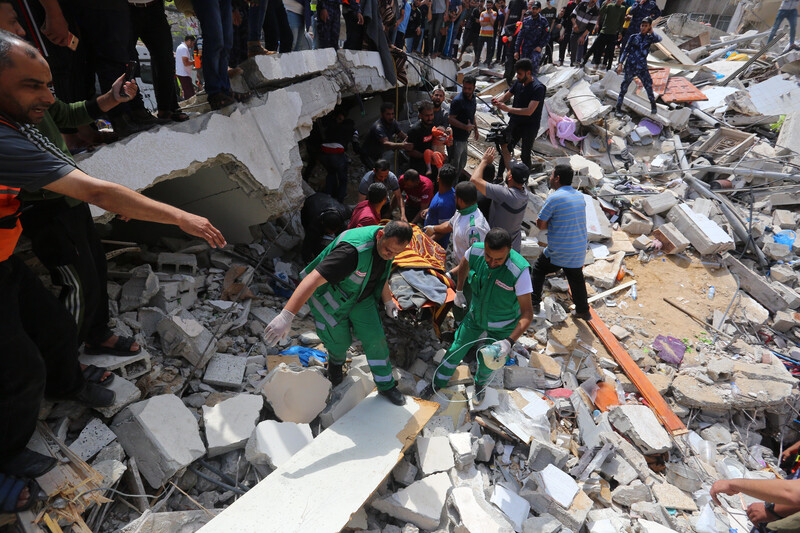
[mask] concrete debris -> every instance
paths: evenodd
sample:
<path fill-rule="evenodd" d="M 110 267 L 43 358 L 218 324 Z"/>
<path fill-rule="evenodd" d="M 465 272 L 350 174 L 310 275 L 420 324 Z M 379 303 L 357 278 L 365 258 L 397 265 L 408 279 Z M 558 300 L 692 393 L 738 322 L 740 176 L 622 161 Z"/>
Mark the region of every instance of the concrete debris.
<path fill-rule="evenodd" d="M 86 425 L 77 438 L 69 447 L 75 453 L 83 460 L 88 462 L 90 460 L 109 444 L 116 439 L 116 436 L 100 419 L 94 418 Z"/>
<path fill-rule="evenodd" d="M 439 472 L 446 471 L 455 466 L 453 453 L 448 436 L 435 436 L 428 438 L 420 437 L 416 441 L 418 464 L 423 476 L 427 476 Z"/>
<path fill-rule="evenodd" d="M 206 368 L 203 378 L 203 382 L 212 385 L 224 388 L 238 389 L 241 386 L 247 363 L 246 358 L 227 354 L 218 354 L 211 357 Z"/>
<path fill-rule="evenodd" d="M 469 532 L 508 533 L 515 531 L 514 525 L 502 514 L 486 502 L 482 494 L 467 486 L 453 487 L 447 499 L 445 510 L 449 523 L 448 530 Z"/>
<path fill-rule="evenodd" d="M 254 430 L 259 419 L 264 400 L 260 395 L 240 394 L 222 401 L 212 407 L 204 405 L 202 409 L 206 439 L 208 444 L 208 456 L 213 457 L 237 449 L 244 448 Z"/>
<path fill-rule="evenodd" d="M 172 356 L 179 356 L 184 358 L 192 364 L 200 368 L 204 366 L 216 352 L 216 341 L 210 331 L 205 327 L 188 311 L 181 310 L 168 316 L 159 322 L 157 329 L 165 353 Z"/>
<path fill-rule="evenodd" d="M 152 488 L 158 488 L 180 470 L 206 454 L 206 449 L 201 439 L 196 419 L 189 410 L 177 396 L 169 394 L 153 397 L 130 406 L 116 416 L 111 427 L 128 455 L 134 457 L 142 474 Z"/>
<path fill-rule="evenodd" d="M 530 511 L 530 504 L 513 491 L 501 484 L 497 484 L 494 488 L 490 501 L 500 509 L 503 513 L 511 522 L 515 531 L 518 532 L 522 531 L 523 525 Z"/>
<path fill-rule="evenodd" d="M 649 407 L 641 405 L 620 405 L 610 410 L 609 420 L 616 430 L 633 441 L 645 455 L 660 453 L 670 450 L 673 445 L 670 436 L 663 427 Z"/>
<path fill-rule="evenodd" d="M 290 422 L 277 422 L 273 420 L 265 420 L 257 425 L 250 436 L 245 448 L 245 456 L 248 462 L 257 465 L 268 465 L 273 468 L 278 468 L 314 439 L 309 425 Z"/>
<path fill-rule="evenodd" d="M 441 472 L 424 478 L 399 491 L 384 498 L 374 500 L 371 505 L 377 510 L 400 520 L 410 522 L 425 530 L 433 530 L 437 528 L 441 520 L 443 510 L 448 493 L 452 485 L 448 473 Z"/>
<path fill-rule="evenodd" d="M 325 407 L 331 384 L 319 371 L 313 369 L 301 370 L 291 368 L 282 362 L 278 367 L 271 371 L 263 381 L 259 388 L 278 418 L 284 422 L 309 423 L 316 418 Z"/>

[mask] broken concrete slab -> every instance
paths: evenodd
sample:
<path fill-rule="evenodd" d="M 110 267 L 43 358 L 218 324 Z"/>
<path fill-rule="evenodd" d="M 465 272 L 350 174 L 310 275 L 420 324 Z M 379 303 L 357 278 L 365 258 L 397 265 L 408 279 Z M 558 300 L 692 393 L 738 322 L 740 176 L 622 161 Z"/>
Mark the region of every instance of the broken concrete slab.
<path fill-rule="evenodd" d="M 644 501 L 649 503 L 653 500 L 650 489 L 639 480 L 637 480 L 627 485 L 619 485 L 612 493 L 612 498 L 613 502 L 624 507 L 630 507 L 635 503 Z"/>
<path fill-rule="evenodd" d="M 397 492 L 386 497 L 375 500 L 371 503 L 372 507 L 397 519 L 410 522 L 423 529 L 430 530 L 436 529 L 440 523 L 448 492 L 453 485 L 447 473 L 441 472 L 424 478 Z"/>
<path fill-rule="evenodd" d="M 103 422 L 96 418 L 92 418 L 80 433 L 77 439 L 69 445 L 70 449 L 79 456 L 82 460 L 87 462 L 100 452 L 103 448 L 115 440 L 116 436 Z"/>
<path fill-rule="evenodd" d="M 216 352 L 216 341 L 212 333 L 201 324 L 192 314 L 185 310 L 179 310 L 159 322 L 157 330 L 160 336 L 163 350 L 165 354 L 178 357 L 182 357 L 199 368 L 203 368 L 208 361 Z"/>
<path fill-rule="evenodd" d="M 410 401 L 399 407 L 373 393 L 254 487 L 203 528 L 201 533 L 228 533 L 232 531 L 252 531 L 282 533 L 290 531 L 339 531 L 347 524 L 353 512 L 361 507 L 396 465 L 406 448 L 436 410 L 437 404 L 418 400 Z M 441 473 L 430 477 L 425 492 L 429 501 L 425 508 L 426 524 L 438 525 L 442 507 L 450 484 L 447 474 Z M 431 491 L 442 498 L 435 519 L 429 512 L 434 506 Z M 319 498 L 319 494 L 335 494 L 336 498 Z M 403 508 L 396 500 L 388 506 Z"/>
<path fill-rule="evenodd" d="M 652 237 L 662 243 L 661 250 L 666 254 L 679 254 L 686 250 L 690 244 L 689 240 L 678 230 L 672 222 L 663 224 L 653 231 Z"/>
<path fill-rule="evenodd" d="M 282 363 L 266 376 L 259 388 L 279 419 L 286 422 L 309 423 L 320 414 L 325 407 L 331 384 L 318 370 L 310 368 L 306 369 L 296 369 Z"/>
<path fill-rule="evenodd" d="M 80 363 L 87 365 L 92 365 L 112 371 L 126 379 L 133 380 L 149 372 L 151 368 L 151 357 L 148 351 L 143 348 L 138 354 L 126 356 L 112 355 L 88 355 L 82 352 L 79 356 Z"/>
<path fill-rule="evenodd" d="M 528 458 L 528 468 L 533 471 L 539 471 L 543 470 L 549 465 L 554 465 L 556 468 L 563 469 L 567 462 L 570 456 L 569 451 L 562 447 L 554 444 L 537 439 L 533 439 L 530 443 Z"/>
<path fill-rule="evenodd" d="M 222 509 L 209 509 L 188 511 L 160 512 L 153 513 L 148 508 L 140 517 L 121 528 L 115 533 L 170 533 L 196 531 L 211 520 Z"/>
<path fill-rule="evenodd" d="M 734 248 L 733 239 L 715 222 L 702 215 L 695 212 L 686 204 L 678 204 L 669 210 L 667 217 L 701 255 L 706 255 L 723 252 Z"/>
<path fill-rule="evenodd" d="M 648 406 L 640 405 L 620 405 L 612 408 L 609 412 L 609 420 L 617 431 L 631 439 L 641 450 L 645 455 L 660 453 L 670 450 L 673 446 L 670 436 L 660 423 L 653 412 Z"/>
<path fill-rule="evenodd" d="M 537 485 L 551 500 L 557 503 L 565 509 L 569 509 L 571 506 L 580 489 L 575 481 L 570 475 L 551 464 L 541 471 L 531 474 Z"/>
<path fill-rule="evenodd" d="M 435 473 L 445 471 L 455 466 L 453 451 L 447 436 L 435 436 L 428 438 L 420 437 L 416 441 L 418 464 L 423 476 L 427 476 Z"/>
<path fill-rule="evenodd" d="M 494 488 L 490 501 L 500 509 L 513 525 L 515 531 L 521 531 L 524 523 L 530 512 L 530 506 L 529 502 L 499 482 Z"/>
<path fill-rule="evenodd" d="M 371 393 L 375 386 L 371 374 L 358 376 L 351 370 L 349 374 L 343 380 L 333 391 L 330 400 L 325 408 L 320 414 L 320 422 L 323 428 L 329 427 L 337 420 L 343 416 Z"/>
<path fill-rule="evenodd" d="M 651 488 L 657 502 L 669 509 L 676 509 L 680 511 L 697 511 L 698 508 L 692 497 L 677 487 L 669 483 L 655 483 Z"/>
<path fill-rule="evenodd" d="M 223 401 L 211 407 L 204 405 L 202 409 L 205 432 L 208 445 L 208 456 L 213 457 L 235 449 L 240 449 L 244 447 L 254 430 L 259 419 L 264 400 L 262 396 L 249 394 L 240 394 Z"/>
<path fill-rule="evenodd" d="M 247 362 L 245 357 L 228 354 L 217 353 L 212 356 L 207 365 L 203 378 L 203 382 L 215 386 L 224 388 L 237 389 L 241 388 Z"/>
<path fill-rule="evenodd" d="M 520 492 L 520 496 L 527 500 L 531 505 L 531 509 L 539 515 L 548 514 L 552 515 L 564 526 L 573 531 L 580 531 L 594 502 L 583 490 L 579 490 L 575 496 L 570 508 L 566 509 L 557 503 L 538 487 L 532 474 L 526 479 Z"/>
<path fill-rule="evenodd" d="M 278 468 L 286 463 L 289 459 L 312 441 L 313 437 L 310 426 L 306 424 L 298 424 L 291 422 L 279 422 L 272 420 L 265 420 L 257 425 L 250 436 L 245 448 L 245 458 L 251 463 L 257 465 L 268 465 L 273 468 Z"/>
<path fill-rule="evenodd" d="M 612 108 L 608 105 L 604 105 L 594 94 L 591 89 L 589 84 L 584 80 L 580 80 L 572 86 L 568 94 L 567 98 L 579 122 L 584 125 L 589 125 L 593 124 L 609 113 Z"/>
<path fill-rule="evenodd" d="M 778 311 L 783 310 L 787 307 L 787 303 L 780 294 L 765 278 L 759 275 L 748 268 L 731 254 L 723 254 L 723 262 L 728 268 L 731 273 L 738 276 L 742 288 L 762 305 L 774 313 Z"/>
<path fill-rule="evenodd" d="M 148 263 L 134 268 L 130 271 L 131 276 L 122 287 L 119 311 L 124 312 L 135 310 L 145 305 L 159 292 L 159 280 Z"/>
<path fill-rule="evenodd" d="M 447 435 L 454 455 L 455 463 L 458 468 L 466 468 L 472 465 L 475 460 L 475 452 L 473 451 L 472 438 L 472 434 L 465 432 L 458 432 Z"/>
<path fill-rule="evenodd" d="M 111 406 L 105 407 L 99 407 L 93 408 L 107 418 L 114 416 L 127 406 L 140 399 L 142 394 L 139 388 L 131 382 L 118 376 L 114 380 L 107 388 L 115 393 L 115 401 Z"/>
<path fill-rule="evenodd" d="M 402 459 L 392 471 L 392 476 L 396 482 L 404 486 L 410 486 L 416 479 L 418 471 L 418 468 L 406 459 Z"/>
<path fill-rule="evenodd" d="M 514 532 L 514 526 L 505 516 L 490 505 L 479 492 L 469 486 L 461 486 L 452 488 L 446 500 L 445 513 L 450 520 L 453 531 L 492 533 L 510 533 Z M 453 512 L 449 513 L 451 508 Z"/>
<path fill-rule="evenodd" d="M 158 488 L 177 472 L 207 453 L 200 436 L 197 422 L 191 412 L 176 395 L 167 394 L 153 397 L 129 406 L 115 417 L 111 427 L 128 455 L 136 459 L 140 471 L 151 487 Z"/>
<path fill-rule="evenodd" d="M 645 196 L 642 201 L 642 208 L 648 216 L 652 216 L 666 212 L 678 204 L 678 200 L 672 192 L 668 191 L 664 191 L 664 192 L 654 195 Z"/>

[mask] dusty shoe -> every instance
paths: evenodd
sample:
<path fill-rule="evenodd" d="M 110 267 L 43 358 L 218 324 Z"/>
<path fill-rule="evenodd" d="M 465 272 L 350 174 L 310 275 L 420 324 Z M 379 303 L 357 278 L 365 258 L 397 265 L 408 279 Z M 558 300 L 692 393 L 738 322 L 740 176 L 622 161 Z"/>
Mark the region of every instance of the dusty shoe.
<path fill-rule="evenodd" d="M 482 404 L 485 398 L 486 386 L 480 386 L 480 387 L 476 384 L 477 391 L 473 397 L 473 405 L 478 405 Z"/>
<path fill-rule="evenodd" d="M 330 363 L 328 365 L 328 378 L 331 383 L 334 388 L 343 381 L 343 365 L 339 365 Z"/>
<path fill-rule="evenodd" d="M 210 106 L 213 110 L 218 110 L 233 104 L 236 102 L 232 97 L 227 94 L 223 93 L 216 93 L 218 94 L 208 95 L 208 102 Z"/>
<path fill-rule="evenodd" d="M 401 406 L 405 404 L 405 397 L 395 386 L 387 390 L 379 391 L 379 394 L 385 397 L 390 401 L 396 405 Z"/>
<path fill-rule="evenodd" d="M 260 41 L 249 41 L 247 45 L 247 50 L 248 58 L 254 57 L 260 55 L 271 55 L 277 52 L 267 50 L 261 45 Z"/>
<path fill-rule="evenodd" d="M 430 400 L 434 394 L 433 384 L 429 384 L 420 392 L 419 397 L 424 400 Z"/>
<path fill-rule="evenodd" d="M 657 107 L 655 103 L 651 104 L 651 114 L 657 114 Z"/>
<path fill-rule="evenodd" d="M 614 115 L 618 118 L 623 118 L 625 115 L 621 108 L 617 106 L 614 110 Z"/>
<path fill-rule="evenodd" d="M 579 312 L 576 311 L 574 314 L 575 317 L 586 321 L 590 321 L 592 318 L 591 314 L 589 311 Z"/>

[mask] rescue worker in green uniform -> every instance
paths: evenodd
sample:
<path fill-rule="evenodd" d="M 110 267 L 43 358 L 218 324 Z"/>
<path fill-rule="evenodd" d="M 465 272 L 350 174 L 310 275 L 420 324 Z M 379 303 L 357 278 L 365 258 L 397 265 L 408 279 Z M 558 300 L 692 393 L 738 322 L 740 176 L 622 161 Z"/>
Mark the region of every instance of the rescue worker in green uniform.
<path fill-rule="evenodd" d="M 307 300 L 315 321 L 316 330 L 328 353 L 328 376 L 334 387 L 343 380 L 343 367 L 348 349 L 352 343 L 352 334 L 361 341 L 379 393 L 398 405 L 405 404 L 405 397 L 398 391 L 392 372 L 388 346 L 377 307 L 378 298 L 382 301 L 387 315 L 395 319 L 399 310 L 393 299 L 387 282 L 393 259 L 406 248 L 414 235 L 408 222 L 392 221 L 384 226 L 370 226 L 348 230 L 342 233 L 317 256 L 301 273 L 302 280 L 281 312 L 266 328 L 266 341 L 272 346 L 288 336 L 292 320 Z"/>
<path fill-rule="evenodd" d="M 436 390 L 446 387 L 451 376 L 474 342 L 485 332 L 489 340 L 494 339 L 501 356 L 508 356 L 514 343 L 528 329 L 533 317 L 531 297 L 532 289 L 529 263 L 517 252 L 511 249 L 512 241 L 508 232 L 502 228 L 493 228 L 486 235 L 483 243 L 473 243 L 459 263 L 455 304 L 463 308 L 467 305 L 463 290 L 467 282 L 472 293 L 467 314 L 456 331 L 454 341 L 445 355 L 434 376 L 433 382 L 421 392 L 422 399 L 429 399 Z M 476 394 L 473 402 L 479 405 L 483 400 L 485 386 L 493 373 L 479 355 L 477 372 L 475 378 Z"/>

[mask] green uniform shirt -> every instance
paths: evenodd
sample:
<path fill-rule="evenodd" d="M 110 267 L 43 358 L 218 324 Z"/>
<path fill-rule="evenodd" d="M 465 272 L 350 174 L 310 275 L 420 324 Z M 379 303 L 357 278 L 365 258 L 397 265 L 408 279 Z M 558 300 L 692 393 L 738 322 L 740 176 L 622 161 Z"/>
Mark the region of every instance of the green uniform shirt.
<path fill-rule="evenodd" d="M 607 2 L 600 10 L 600 14 L 599 15 L 602 20 L 601 34 L 610 35 L 614 35 L 621 32 L 627 11 L 627 7 L 624 3 L 618 7 L 615 2 Z"/>

